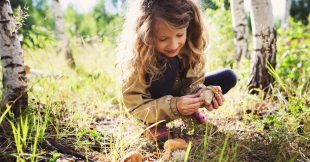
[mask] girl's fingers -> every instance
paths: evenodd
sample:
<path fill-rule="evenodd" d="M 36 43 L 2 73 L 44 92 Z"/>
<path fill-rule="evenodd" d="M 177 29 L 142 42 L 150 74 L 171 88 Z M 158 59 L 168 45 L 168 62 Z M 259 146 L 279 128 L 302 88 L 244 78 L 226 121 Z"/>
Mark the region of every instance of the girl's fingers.
<path fill-rule="evenodd" d="M 189 109 L 197 109 L 204 103 L 202 102 L 197 102 L 199 103 L 191 104 L 186 106 L 188 110 Z"/>
<path fill-rule="evenodd" d="M 215 86 L 218 90 L 221 94 L 222 92 L 222 90 L 220 86 Z"/>
<path fill-rule="evenodd" d="M 191 98 L 186 101 L 188 102 L 184 102 L 189 105 L 199 103 L 201 104 L 204 100 L 203 97 L 198 97 L 200 98 L 195 97 L 197 98 Z"/>
<path fill-rule="evenodd" d="M 217 94 L 221 99 L 222 102 L 224 102 L 224 97 L 222 93 L 222 91 L 221 91 L 218 93 Z"/>
<path fill-rule="evenodd" d="M 197 93 L 196 94 L 186 95 L 186 97 L 193 98 L 197 97 L 198 96 L 200 95 Z"/>
<path fill-rule="evenodd" d="M 196 94 L 196 95 L 200 95 L 203 90 L 204 89 L 200 89 Z"/>
<path fill-rule="evenodd" d="M 189 110 L 184 110 L 184 115 L 191 115 L 197 111 L 199 110 L 197 109 L 198 110 L 194 109 L 187 109 Z"/>
<path fill-rule="evenodd" d="M 198 111 L 200 104 L 193 104 L 191 105 L 184 105 L 181 110 L 183 112 L 194 112 Z"/>
<path fill-rule="evenodd" d="M 189 112 L 187 111 L 185 111 L 181 114 L 185 115 L 189 115 Z"/>
<path fill-rule="evenodd" d="M 221 92 L 220 96 L 222 100 L 223 103 L 225 100 L 223 94 Z"/>
<path fill-rule="evenodd" d="M 216 109 L 219 107 L 219 104 L 216 98 L 213 98 L 212 102 L 213 104 L 213 108 Z"/>
<path fill-rule="evenodd" d="M 217 102 L 220 107 L 223 103 L 223 102 L 222 98 L 220 94 L 215 94 L 215 99 Z"/>
<path fill-rule="evenodd" d="M 211 104 L 204 107 L 209 111 L 212 111 L 213 109 L 213 105 Z"/>

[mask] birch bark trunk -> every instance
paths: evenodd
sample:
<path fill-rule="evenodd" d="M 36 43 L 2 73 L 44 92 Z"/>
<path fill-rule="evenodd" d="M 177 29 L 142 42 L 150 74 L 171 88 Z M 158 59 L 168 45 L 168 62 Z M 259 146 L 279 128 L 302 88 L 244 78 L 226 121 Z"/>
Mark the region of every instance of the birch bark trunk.
<path fill-rule="evenodd" d="M 254 89 L 257 88 L 261 89 L 266 92 L 270 89 L 270 85 L 273 83 L 274 79 L 268 72 L 267 66 L 269 62 L 274 69 L 276 65 L 276 32 L 274 26 L 274 20 L 272 12 L 272 8 L 270 0 L 251 0 L 250 3 L 251 18 L 251 22 L 253 29 L 253 38 L 254 54 L 251 61 L 251 66 L 252 64 L 250 79 L 249 83 L 249 87 L 250 93 L 259 93 Z"/>
<path fill-rule="evenodd" d="M 238 65 L 240 61 L 242 56 L 249 58 L 247 38 L 246 33 L 247 35 L 246 26 L 246 16 L 244 6 L 244 0 L 232 0 L 231 2 L 231 6 L 232 20 L 233 28 L 235 35 L 234 41 L 235 47 L 235 54 L 237 62 Z"/>
<path fill-rule="evenodd" d="M 289 20 L 290 12 L 291 4 L 291 0 L 285 0 L 285 6 L 284 10 L 285 8 L 284 14 L 282 18 L 281 24 L 282 28 L 287 29 L 289 26 Z"/>
<path fill-rule="evenodd" d="M 3 78 L 2 83 L 3 81 L 3 107 L 7 104 L 12 105 L 11 109 L 14 115 L 15 116 L 19 116 L 22 111 L 28 106 L 27 84 L 27 80 L 24 65 L 23 55 L 21 45 L 18 38 L 15 22 L 13 17 L 13 13 L 10 2 L 9 0 L 0 0 L 0 53 L 2 66 Z"/>
<path fill-rule="evenodd" d="M 68 63 L 71 68 L 75 68 L 76 66 L 75 61 L 73 57 L 72 50 L 70 46 L 70 42 L 65 31 L 65 25 L 64 21 L 63 14 L 59 0 L 52 0 L 53 11 L 54 23 L 55 26 L 56 40 L 60 41 L 58 46 L 60 53 L 65 53 L 65 56 Z"/>

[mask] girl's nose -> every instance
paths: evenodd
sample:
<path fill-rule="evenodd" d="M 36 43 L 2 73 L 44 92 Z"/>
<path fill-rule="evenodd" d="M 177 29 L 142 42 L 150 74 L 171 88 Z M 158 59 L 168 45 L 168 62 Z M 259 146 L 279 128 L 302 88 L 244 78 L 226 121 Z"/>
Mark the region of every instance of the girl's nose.
<path fill-rule="evenodd" d="M 176 39 L 172 39 L 169 47 L 169 50 L 174 50 L 178 48 L 178 40 Z"/>

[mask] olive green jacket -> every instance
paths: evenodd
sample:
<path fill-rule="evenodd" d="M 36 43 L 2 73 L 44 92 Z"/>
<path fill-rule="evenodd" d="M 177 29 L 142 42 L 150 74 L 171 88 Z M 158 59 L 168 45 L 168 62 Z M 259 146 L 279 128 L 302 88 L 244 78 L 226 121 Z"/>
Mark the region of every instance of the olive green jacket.
<path fill-rule="evenodd" d="M 176 104 L 177 96 L 167 95 L 160 98 L 156 99 L 151 98 L 151 94 L 148 90 L 148 87 L 143 86 L 143 84 L 137 80 L 137 76 L 131 76 L 127 82 L 123 85 L 122 90 L 123 101 L 125 106 L 132 115 L 146 123 L 150 124 L 158 122 L 163 120 L 168 121 L 176 119 L 181 117 L 181 115 L 176 108 Z M 186 75 L 183 76 L 179 74 L 174 85 L 173 89 L 179 92 L 179 96 L 183 96 L 188 94 L 192 94 L 196 92 L 201 88 L 205 87 L 204 83 L 205 75 L 204 68 L 198 68 L 190 69 L 186 70 Z M 184 67 L 185 61 L 181 56 L 177 56 L 180 60 L 181 66 Z"/>

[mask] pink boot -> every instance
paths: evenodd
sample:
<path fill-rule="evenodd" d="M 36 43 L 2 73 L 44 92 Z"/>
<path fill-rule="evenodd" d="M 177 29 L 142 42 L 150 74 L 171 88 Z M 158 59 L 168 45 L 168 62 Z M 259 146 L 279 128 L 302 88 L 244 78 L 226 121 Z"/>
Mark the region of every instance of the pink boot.
<path fill-rule="evenodd" d="M 148 132 L 148 135 L 146 136 L 152 140 L 166 141 L 169 137 L 170 136 L 167 126 L 166 128 L 166 123 L 162 123 L 160 124 L 159 124 L 150 128 Z"/>
<path fill-rule="evenodd" d="M 205 124 L 206 123 L 206 119 L 205 115 L 201 112 L 198 111 L 193 114 L 193 118 L 200 124 Z"/>

